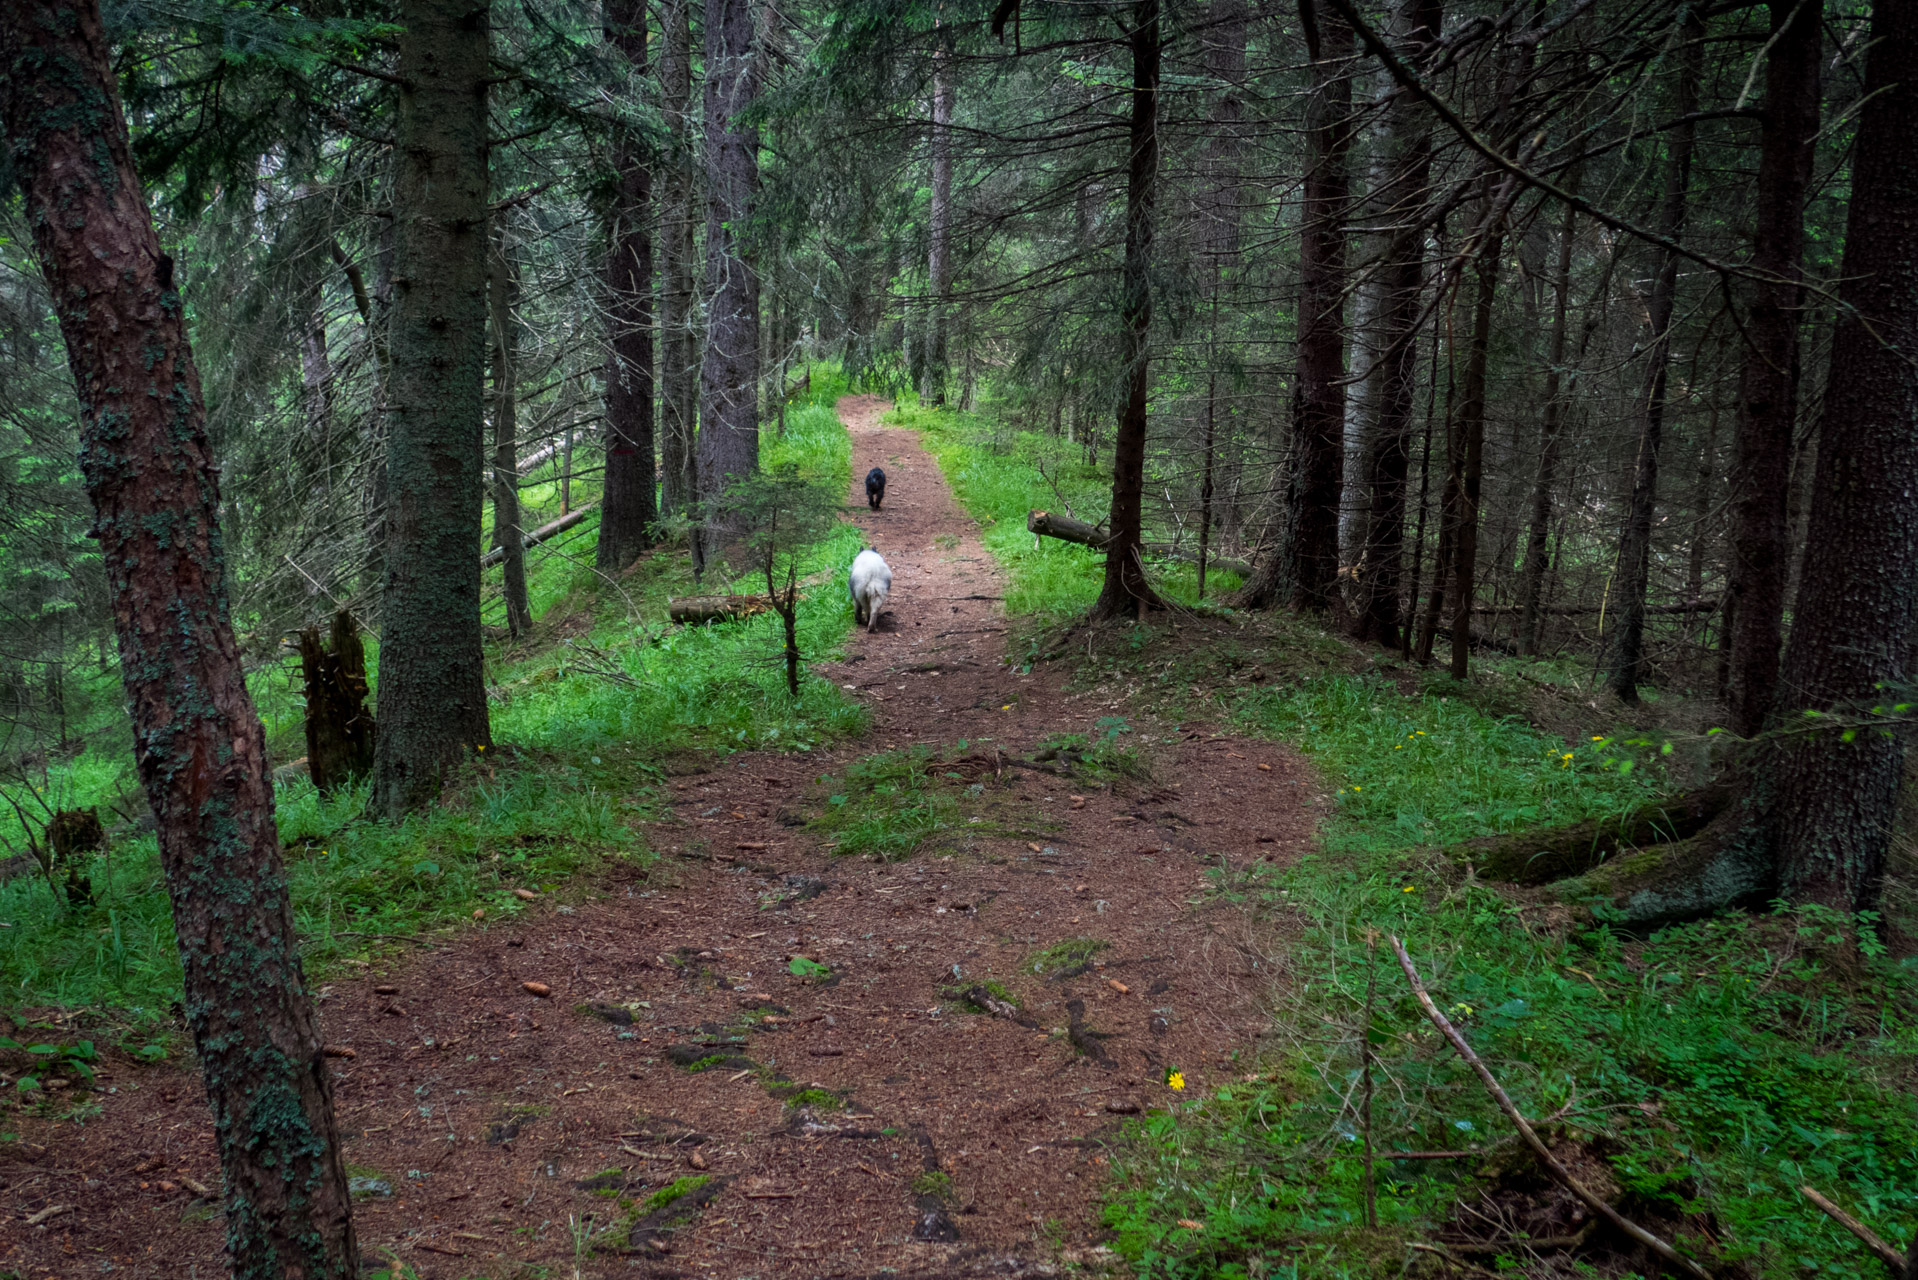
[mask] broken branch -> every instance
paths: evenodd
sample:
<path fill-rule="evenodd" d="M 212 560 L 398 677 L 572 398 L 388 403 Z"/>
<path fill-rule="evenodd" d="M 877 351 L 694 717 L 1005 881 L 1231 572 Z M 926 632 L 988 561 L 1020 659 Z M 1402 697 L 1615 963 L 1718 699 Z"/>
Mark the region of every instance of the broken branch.
<path fill-rule="evenodd" d="M 1611 1205 L 1582 1185 L 1537 1135 L 1488 1068 L 1430 998 L 1401 941 L 1393 935 L 1389 939 L 1416 998 L 1428 1018 L 1480 1078 L 1497 1105 L 1517 1127 L 1522 1137 L 1555 1178 L 1589 1207 L 1626 1234 L 1698 1280 L 1710 1280 L 1709 1272 L 1679 1253 L 1672 1245 L 1622 1216 Z"/>

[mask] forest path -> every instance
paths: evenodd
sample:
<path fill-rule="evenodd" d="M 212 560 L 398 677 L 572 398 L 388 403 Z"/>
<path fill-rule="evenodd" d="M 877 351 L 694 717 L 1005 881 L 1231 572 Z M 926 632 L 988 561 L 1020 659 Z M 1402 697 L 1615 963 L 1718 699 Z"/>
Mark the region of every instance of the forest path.
<path fill-rule="evenodd" d="M 330 983 L 320 1004 L 325 1040 L 353 1053 L 330 1059 L 349 1164 L 372 1192 L 355 1207 L 363 1253 L 401 1259 L 425 1280 L 651 1276 L 749 1278 L 1039 1276 L 1073 1260 L 1099 1271 L 1099 1200 L 1109 1166 L 1103 1147 L 1129 1115 L 1173 1103 L 1165 1072 L 1180 1068 L 1193 1097 L 1247 1069 L 1232 1059 L 1262 1030 L 1258 1002 L 1273 980 L 1273 936 L 1206 892 L 1205 871 L 1294 854 L 1312 836 L 1317 783 L 1298 756 L 1277 746 L 1192 731 L 1154 752 L 1155 779 L 1109 786 L 1006 765 L 1056 732 L 1095 733 L 1098 717 L 1125 713 L 1118 692 L 1068 692 L 1058 672 L 1022 676 L 1005 666 L 1001 573 L 914 433 L 878 425 L 884 401 L 850 396 L 839 404 L 853 438 L 855 518 L 894 569 L 893 591 L 876 633 L 855 632 L 845 662 L 820 669 L 873 704 L 871 737 L 812 754 L 739 753 L 671 783 L 669 810 L 648 832 L 661 860 L 642 871 L 615 869 L 600 899 L 531 913 L 435 946 L 385 975 Z M 23 1274 L 96 1275 L 103 1256 L 130 1278 L 220 1274 L 218 1219 L 167 1177 L 218 1182 L 208 1112 L 191 1073 L 156 1070 L 105 1101 L 98 1121 L 61 1131 L 63 1186 L 39 1188 L 76 1207 L 0 1258 Z M 837 857 L 800 823 L 828 801 L 819 778 L 880 750 L 924 745 L 969 783 L 943 845 L 894 865 Z M 965 1011 L 944 993 L 993 981 L 1021 1001 L 1017 1019 Z M 1104 943 L 1089 964 L 1037 975 L 1032 957 L 1069 938 Z M 862 477 L 875 464 L 890 477 L 883 511 L 865 511 Z M 712 1179 L 649 1217 L 652 1197 L 687 1178 Z M 831 977 L 793 975 L 796 954 L 831 968 Z"/>

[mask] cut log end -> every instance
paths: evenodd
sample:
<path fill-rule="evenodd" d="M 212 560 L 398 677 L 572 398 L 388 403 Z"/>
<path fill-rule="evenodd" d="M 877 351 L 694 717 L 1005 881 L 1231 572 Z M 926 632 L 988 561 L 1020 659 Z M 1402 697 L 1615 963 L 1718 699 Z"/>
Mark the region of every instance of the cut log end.
<path fill-rule="evenodd" d="M 714 596 L 688 597 L 669 601 L 669 617 L 674 623 L 700 624 L 743 620 L 768 611 L 769 603 L 763 597 L 740 595 L 718 595 Z"/>

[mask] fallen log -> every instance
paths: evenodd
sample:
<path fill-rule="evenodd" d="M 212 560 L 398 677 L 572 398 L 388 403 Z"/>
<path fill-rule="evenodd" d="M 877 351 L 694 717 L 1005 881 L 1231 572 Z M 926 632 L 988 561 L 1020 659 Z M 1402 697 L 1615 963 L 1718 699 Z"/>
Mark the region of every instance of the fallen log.
<path fill-rule="evenodd" d="M 529 549 L 579 525 L 598 504 L 597 500 L 583 505 L 522 536 L 522 546 Z M 500 563 L 503 558 L 503 548 L 496 548 L 485 553 L 481 558 L 481 568 L 484 569 Z"/>
<path fill-rule="evenodd" d="M 1622 814 L 1563 827 L 1536 829 L 1512 834 L 1477 838 L 1450 846 L 1445 853 L 1455 863 L 1472 865 L 1483 879 L 1537 886 L 1590 872 L 1624 854 L 1688 839 L 1700 833 L 1731 804 L 1738 794 L 1729 784 L 1714 784 L 1675 798 L 1658 801 Z"/>
<path fill-rule="evenodd" d="M 669 618 L 676 623 L 698 624 L 742 620 L 766 611 L 770 608 L 764 597 L 743 595 L 715 595 L 669 599 Z"/>
<path fill-rule="evenodd" d="M 1077 519 L 1040 510 L 1029 510 L 1027 529 L 1035 535 L 1035 550 L 1040 537 L 1049 537 L 1087 547 L 1096 551 L 1105 551 L 1109 535 L 1099 527 Z M 1198 556 L 1194 553 L 1161 544 L 1146 543 L 1143 548 L 1145 554 L 1150 557 L 1197 564 Z M 1250 563 L 1232 558 L 1209 556 L 1207 562 L 1209 568 L 1232 573 L 1249 579 L 1253 571 Z"/>

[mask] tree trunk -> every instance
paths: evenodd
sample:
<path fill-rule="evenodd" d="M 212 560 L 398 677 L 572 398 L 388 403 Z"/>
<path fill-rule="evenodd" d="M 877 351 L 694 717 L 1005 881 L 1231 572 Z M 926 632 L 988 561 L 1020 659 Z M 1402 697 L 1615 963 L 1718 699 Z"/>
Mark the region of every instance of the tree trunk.
<path fill-rule="evenodd" d="M 1660 458 L 1667 405 L 1672 321 L 1675 309 L 1680 258 L 1667 250 L 1661 256 L 1648 305 L 1650 341 L 1647 391 L 1627 520 L 1620 541 L 1616 582 L 1619 614 L 1606 655 L 1606 685 L 1619 698 L 1630 705 L 1638 701 L 1637 686 L 1642 673 L 1644 622 Z M 1670 131 L 1664 189 L 1658 231 L 1670 240 L 1681 240 L 1685 228 L 1694 140 L 1698 82 L 1702 75 L 1703 19 L 1696 6 L 1684 9 L 1674 111 L 1678 123 Z"/>
<path fill-rule="evenodd" d="M 477 0 L 404 0 L 400 8 L 398 119 L 394 190 L 396 294 L 389 341 L 392 365 L 388 426 L 386 553 L 377 718 L 380 728 L 370 813 L 395 819 L 432 799 L 448 770 L 471 752 L 491 745 L 484 686 L 477 549 L 482 540 L 484 383 L 487 343 L 488 192 L 486 87 L 490 72 L 488 12 Z"/>
<path fill-rule="evenodd" d="M 1159 147 L 1157 120 L 1161 51 L 1159 0 L 1135 0 L 1130 38 L 1133 67 L 1131 97 L 1125 249 L 1120 351 L 1125 393 L 1115 435 L 1113 485 L 1103 589 L 1090 614 L 1095 619 L 1126 617 L 1163 605 L 1145 578 L 1142 557 L 1143 512 L 1142 503 L 1150 384 L 1149 343 L 1152 312 L 1151 273 Z"/>
<path fill-rule="evenodd" d="M 694 317 L 694 282 L 696 182 L 689 120 L 691 109 L 691 0 L 666 0 L 662 7 L 663 51 L 659 66 L 660 90 L 669 143 L 664 199 L 660 213 L 661 438 L 659 444 L 661 471 L 660 509 L 663 515 L 686 513 L 695 501 L 694 455 L 699 393 L 699 343 Z"/>
<path fill-rule="evenodd" d="M 739 478 L 754 474 L 758 468 L 759 284 L 748 246 L 742 242 L 750 221 L 757 178 L 758 133 L 739 121 L 757 96 L 753 0 L 705 0 L 705 55 L 706 291 L 709 301 L 704 354 L 701 370 L 700 431 L 697 448 L 701 531 L 695 541 L 696 563 L 702 570 L 737 533 L 720 505 L 723 493 Z"/>
<path fill-rule="evenodd" d="M 934 53 L 931 148 L 931 185 L 929 219 L 929 310 L 922 400 L 931 405 L 943 405 L 945 401 L 949 358 L 949 336 L 952 278 L 951 262 L 952 194 L 953 170 L 951 128 L 956 96 L 955 80 L 950 67 L 949 37 L 942 25 L 935 33 L 938 45 Z"/>
<path fill-rule="evenodd" d="M 97 6 L 87 0 L 23 0 L 0 8 L 0 110 L 12 176 L 22 189 L 35 248 L 63 334 L 81 409 L 81 464 L 108 581 L 141 783 L 154 815 L 184 973 L 184 1008 L 204 1076 L 222 1168 L 228 1256 L 238 1280 L 354 1280 L 360 1261 L 317 1021 L 301 968 L 274 814 L 263 730 L 251 703 L 230 618 L 216 474 L 173 261 L 163 253 L 141 195 Z"/>
<path fill-rule="evenodd" d="M 368 686 L 363 649 L 352 614 L 341 608 L 333 618 L 329 645 L 316 625 L 302 630 L 299 636 L 305 703 L 304 721 L 309 776 L 318 790 L 327 795 L 370 772 L 375 754 L 375 724 L 364 704 Z"/>
<path fill-rule="evenodd" d="M 1313 92 L 1307 101 L 1305 126 L 1309 150 L 1303 192 L 1294 416 L 1295 458 L 1290 497 L 1290 605 L 1295 609 L 1329 609 L 1337 598 L 1339 507 L 1341 503 L 1345 406 L 1344 368 L 1345 220 L 1349 195 L 1347 160 L 1352 137 L 1350 80 L 1347 66 L 1355 41 L 1350 26 L 1337 14 L 1319 14 L 1319 47 L 1312 50 Z M 1302 14 L 1316 5 L 1316 0 L 1301 0 Z"/>
<path fill-rule="evenodd" d="M 1553 280 L 1554 309 L 1547 370 L 1543 391 L 1539 460 L 1534 481 L 1526 551 L 1519 587 L 1521 615 L 1518 644 L 1520 654 L 1535 655 L 1539 652 L 1539 631 L 1553 507 L 1568 387 L 1565 365 L 1568 353 L 1568 317 L 1571 272 L 1575 241 L 1576 211 L 1567 205 L 1559 237 L 1558 259 Z"/>
<path fill-rule="evenodd" d="M 651 176 L 640 140 L 629 131 L 620 129 L 612 147 L 617 189 L 611 211 L 606 279 L 609 337 L 606 376 L 605 472 L 596 564 L 601 571 L 615 573 L 629 566 L 651 543 L 651 528 L 658 518 L 654 430 L 654 362 L 651 292 L 653 286 Z M 644 0 L 613 0 L 604 7 L 604 39 L 628 62 L 636 79 L 647 74 L 647 30 Z"/>
<path fill-rule="evenodd" d="M 519 479 L 516 438 L 517 398 L 516 394 L 517 328 L 514 312 L 518 299 L 518 274 L 502 227 L 495 228 L 490 251 L 489 300 L 493 338 L 493 532 L 504 565 L 503 592 L 510 635 L 516 639 L 530 631 L 532 625 L 518 495 Z"/>
<path fill-rule="evenodd" d="M 1382 290 L 1378 323 L 1379 376 L 1376 421 L 1365 449 L 1365 476 L 1368 501 L 1353 623 L 1355 637 L 1387 649 L 1400 647 L 1402 564 L 1410 433 L 1415 412 L 1417 356 L 1415 339 L 1423 288 L 1423 236 L 1400 236 L 1379 270 Z M 1432 145 L 1429 113 L 1406 98 L 1398 99 L 1387 138 L 1389 177 L 1375 199 L 1374 214 L 1388 224 L 1416 219 L 1427 201 Z M 1394 38 L 1421 65 L 1436 46 L 1441 22 L 1441 0 L 1403 0 L 1393 16 Z"/>
<path fill-rule="evenodd" d="M 1781 711 L 1865 711 L 1911 685 L 1918 600 L 1918 432 L 1912 425 L 1918 404 L 1918 265 L 1918 5 L 1874 5 L 1862 112 L 1855 144 L 1850 210 L 1804 559 L 1779 698 Z M 1846 911 L 1870 909 L 1879 892 L 1904 764 L 1906 734 L 1862 729 L 1847 743 L 1834 732 L 1783 741 L 1773 762 L 1778 801 L 1777 866 L 1780 884 L 1792 900 L 1818 902 Z"/>
<path fill-rule="evenodd" d="M 1483 467 L 1487 375 L 1494 299 L 1503 250 L 1503 224 L 1508 196 L 1503 194 L 1488 200 L 1486 238 L 1474 261 L 1476 287 L 1472 332 L 1469 341 L 1465 374 L 1457 413 L 1460 439 L 1460 477 L 1449 588 L 1452 600 L 1451 653 L 1450 673 L 1454 679 L 1466 679 L 1469 668 L 1471 614 L 1475 603 L 1479 522 Z"/>
<path fill-rule="evenodd" d="M 1786 584 L 1790 557 L 1788 507 L 1798 374 L 1804 204 L 1812 173 L 1814 139 L 1819 127 L 1822 0 L 1770 0 L 1772 30 L 1761 141 L 1753 267 L 1766 278 L 1756 288 L 1744 327 L 1745 348 L 1739 393 L 1733 496 L 1733 523 L 1729 591 L 1732 598 L 1728 706 L 1731 731 L 1747 738 L 1760 732 L 1775 700 Z"/>

